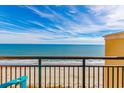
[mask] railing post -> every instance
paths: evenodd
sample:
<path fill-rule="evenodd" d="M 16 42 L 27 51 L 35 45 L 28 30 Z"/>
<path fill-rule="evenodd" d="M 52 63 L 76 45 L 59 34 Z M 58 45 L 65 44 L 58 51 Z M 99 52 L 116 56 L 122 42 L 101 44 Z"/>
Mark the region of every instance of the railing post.
<path fill-rule="evenodd" d="M 41 59 L 42 58 L 38 59 L 38 79 L 39 81 L 38 80 L 39 84 L 39 88 L 41 88 Z"/>
<path fill-rule="evenodd" d="M 84 58 L 82 63 L 83 67 L 83 88 L 85 88 L 85 67 L 86 63 L 85 65 L 85 60 Z"/>

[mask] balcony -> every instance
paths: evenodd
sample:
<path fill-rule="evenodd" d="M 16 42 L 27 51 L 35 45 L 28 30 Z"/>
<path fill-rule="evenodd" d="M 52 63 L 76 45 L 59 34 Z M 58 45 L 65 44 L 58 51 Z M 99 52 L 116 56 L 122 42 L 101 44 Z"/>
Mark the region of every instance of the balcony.
<path fill-rule="evenodd" d="M 124 57 L 118 57 L 114 56 L 108 57 L 69 57 L 51 56 L 47 57 L 43 56 L 11 56 L 6 57 L 4 56 L 2 57 L 1 55 L 0 60 L 2 60 L 4 64 L 0 64 L 0 84 L 1 84 L 19 77 L 22 76 L 28 76 L 28 79 L 27 84 L 29 88 L 117 88 L 124 87 L 124 67 L 121 63 L 121 65 L 106 65 L 103 63 L 107 60 L 113 60 L 114 63 L 115 59 L 117 61 L 124 60 Z M 27 59 L 29 63 L 32 60 L 36 61 L 35 62 L 35 64 L 11 64 L 11 62 L 15 61 L 16 59 L 16 62 L 20 61 L 24 63 Z M 46 62 L 45 60 L 56 60 L 56 62 L 60 60 L 63 61 L 59 63 L 55 63 L 52 61 Z M 20 86 L 21 85 L 15 86 L 17 85 L 13 85 L 9 87 L 12 88 L 19 88 Z M 89 64 L 89 60 L 95 61 L 91 64 Z M 6 61 L 10 63 L 6 65 Z M 95 64 L 96 60 L 95 62 L 96 59 L 98 64 Z M 104 62 L 101 64 L 99 64 L 99 62 Z M 76 60 L 77 63 L 76 64 L 74 60 Z"/>

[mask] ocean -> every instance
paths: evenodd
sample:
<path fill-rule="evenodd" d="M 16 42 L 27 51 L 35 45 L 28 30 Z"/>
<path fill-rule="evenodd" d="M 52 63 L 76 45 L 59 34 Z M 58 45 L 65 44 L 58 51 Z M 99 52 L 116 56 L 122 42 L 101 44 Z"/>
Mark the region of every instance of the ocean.
<path fill-rule="evenodd" d="M 0 56 L 104 56 L 104 45 L 75 45 L 59 44 L 61 45 L 57 44 L 59 45 L 55 44 L 0 44 Z"/>
<path fill-rule="evenodd" d="M 104 45 L 75 45 L 59 44 L 0 44 L 0 56 L 104 56 Z M 10 60 L 2 60 L 1 59 L 0 64 L 37 64 L 36 60 L 11 60 L 11 63 Z M 75 64 L 81 63 L 81 60 L 58 60 L 60 61 L 56 60 L 44 60 L 44 64 L 52 64 L 50 63 L 59 64 L 57 63 L 62 64 L 73 63 L 73 64 L 77 63 Z M 88 62 L 92 62 L 94 61 L 90 61 Z"/>

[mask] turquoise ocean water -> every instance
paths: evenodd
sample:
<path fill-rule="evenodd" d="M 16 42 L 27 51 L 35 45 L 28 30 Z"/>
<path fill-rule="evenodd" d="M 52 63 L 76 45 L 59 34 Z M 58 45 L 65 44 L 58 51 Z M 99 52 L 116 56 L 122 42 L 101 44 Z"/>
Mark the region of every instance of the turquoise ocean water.
<path fill-rule="evenodd" d="M 60 44 L 62 45 L 40 44 L 0 44 L 0 56 L 104 56 L 104 46 L 102 45 L 68 45 Z M 74 65 L 74 64 L 78 65 L 77 64 L 81 65 L 82 64 L 82 60 L 78 60 L 74 59 L 76 60 L 71 59 L 67 60 L 62 59 L 56 60 L 58 59 L 44 59 L 46 60 L 42 60 L 42 64 L 53 64 L 51 65 L 56 64 L 61 65 L 65 64 L 63 65 L 69 64 L 70 66 L 70 64 Z M 28 65 L 33 64 L 31 65 L 35 64 L 34 65 L 38 64 L 38 60 L 32 60 L 28 59 L 30 60 L 0 60 L 0 66 L 1 64 L 8 65 Z M 104 64 L 104 61 L 98 60 L 87 60 L 87 63 L 90 64 Z"/>
<path fill-rule="evenodd" d="M 63 44 L 59 45 L 55 44 L 0 44 L 0 56 L 104 56 L 104 45 L 67 45 Z"/>

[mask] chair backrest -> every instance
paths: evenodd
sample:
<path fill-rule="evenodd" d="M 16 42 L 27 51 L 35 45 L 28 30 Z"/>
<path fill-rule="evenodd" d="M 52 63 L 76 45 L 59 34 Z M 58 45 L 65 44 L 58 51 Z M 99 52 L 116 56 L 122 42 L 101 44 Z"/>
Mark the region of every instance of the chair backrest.
<path fill-rule="evenodd" d="M 7 88 L 7 87 L 15 84 L 16 85 L 21 84 L 21 88 L 27 88 L 27 83 L 26 82 L 28 77 L 26 76 L 22 76 L 14 80 L 12 80 L 10 81 L 0 85 L 0 88 Z"/>

